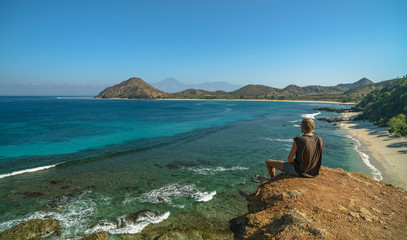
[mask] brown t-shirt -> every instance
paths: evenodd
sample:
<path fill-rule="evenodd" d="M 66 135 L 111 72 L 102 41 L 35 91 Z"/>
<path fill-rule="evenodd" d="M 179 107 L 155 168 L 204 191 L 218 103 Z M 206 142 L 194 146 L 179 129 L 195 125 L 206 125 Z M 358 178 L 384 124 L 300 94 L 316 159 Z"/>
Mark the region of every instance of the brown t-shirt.
<path fill-rule="evenodd" d="M 295 144 L 296 142 L 297 149 L 294 161 L 293 161 L 295 169 L 298 174 L 303 177 L 314 177 L 318 176 L 322 160 L 322 156 L 323 144 L 322 138 L 316 135 L 302 135 L 294 138 Z"/>

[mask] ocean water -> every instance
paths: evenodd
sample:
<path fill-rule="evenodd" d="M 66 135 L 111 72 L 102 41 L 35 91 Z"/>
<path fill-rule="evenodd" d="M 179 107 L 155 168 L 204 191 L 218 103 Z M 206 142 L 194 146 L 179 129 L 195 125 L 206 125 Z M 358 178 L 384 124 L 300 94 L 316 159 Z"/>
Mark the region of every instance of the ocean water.
<path fill-rule="evenodd" d="M 158 101 L 106 100 L 86 98 L 34 97 L 0 97 L 0 232 L 25 220 L 36 218 L 54 218 L 61 221 L 64 239 L 76 239 L 96 231 L 104 230 L 114 235 L 139 233 L 147 226 L 176 224 L 199 226 L 205 225 L 205 219 L 213 223 L 212 228 L 227 229 L 228 220 L 246 212 L 246 204 L 243 192 L 252 193 L 259 184 L 250 180 L 255 175 L 268 176 L 264 160 L 271 159 L 285 160 L 291 147 L 293 138 L 301 134 L 299 124 L 303 117 L 331 117 L 339 114 L 313 110 L 322 107 L 346 108 L 341 104 L 249 101 Z M 380 174 L 358 150 L 358 144 L 336 125 L 315 120 L 316 126 L 315 134 L 320 135 L 324 141 L 323 165 L 336 168 L 361 172 L 380 179 Z"/>

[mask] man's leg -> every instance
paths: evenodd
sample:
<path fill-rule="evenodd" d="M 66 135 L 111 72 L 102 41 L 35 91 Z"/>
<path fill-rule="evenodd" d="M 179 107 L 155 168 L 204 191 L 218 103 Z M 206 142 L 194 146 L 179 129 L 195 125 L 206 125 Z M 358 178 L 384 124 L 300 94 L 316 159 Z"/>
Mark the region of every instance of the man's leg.
<path fill-rule="evenodd" d="M 273 178 L 275 177 L 275 168 L 281 171 L 283 171 L 283 165 L 284 161 L 281 161 L 269 159 L 269 160 L 266 161 L 266 164 L 270 177 Z"/>

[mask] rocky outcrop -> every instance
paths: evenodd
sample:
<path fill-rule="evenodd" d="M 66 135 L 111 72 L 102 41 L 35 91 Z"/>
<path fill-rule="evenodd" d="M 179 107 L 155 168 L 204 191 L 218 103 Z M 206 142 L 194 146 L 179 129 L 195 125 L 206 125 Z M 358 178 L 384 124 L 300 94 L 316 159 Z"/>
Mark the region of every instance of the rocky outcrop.
<path fill-rule="evenodd" d="M 337 122 L 350 121 L 352 120 L 351 117 L 343 116 L 345 117 L 341 117 L 325 118 L 318 118 L 317 120 L 321 121 L 325 121 L 330 123 Z"/>
<path fill-rule="evenodd" d="M 44 220 L 38 219 L 32 219 L 14 226 L 11 228 L 0 233 L 0 240 L 28 240 L 47 239 L 54 236 L 60 237 L 62 234 L 60 223 L 57 219 L 48 219 Z M 107 240 L 109 237 L 108 233 L 104 231 L 99 231 L 101 232 L 96 232 L 88 236 L 81 238 L 81 240 Z"/>
<path fill-rule="evenodd" d="M 60 236 L 61 232 L 60 222 L 58 220 L 52 219 L 40 220 L 42 219 L 33 219 L 26 222 L 21 223 L 5 231 L 0 233 L 0 239 L 26 240 L 31 239 L 41 239 L 45 236 L 49 236 L 53 235 Z"/>
<path fill-rule="evenodd" d="M 230 221 L 230 228 L 234 233 L 235 239 L 366 239 L 404 239 L 407 229 L 407 212 L 405 208 L 407 204 L 407 191 L 391 185 L 376 181 L 372 178 L 364 174 L 323 167 L 320 172 L 320 176 L 316 178 L 295 178 L 281 173 L 273 180 L 265 182 L 259 186 L 257 192 L 246 197 L 248 203 L 248 213 Z"/>
<path fill-rule="evenodd" d="M 141 79 L 139 78 L 131 78 L 125 81 L 124 81 L 119 84 L 107 88 L 97 95 L 95 98 L 115 98 L 136 99 L 151 99 L 164 98 L 170 95 L 157 89 L 153 87 Z"/>
<path fill-rule="evenodd" d="M 349 113 L 351 109 L 333 108 L 325 107 L 321 107 L 323 108 L 317 108 L 313 110 L 325 111 L 339 113 Z"/>
<path fill-rule="evenodd" d="M 90 235 L 80 239 L 81 240 L 107 240 L 109 237 L 108 233 L 104 231 L 99 231 L 101 232 L 96 232 Z"/>

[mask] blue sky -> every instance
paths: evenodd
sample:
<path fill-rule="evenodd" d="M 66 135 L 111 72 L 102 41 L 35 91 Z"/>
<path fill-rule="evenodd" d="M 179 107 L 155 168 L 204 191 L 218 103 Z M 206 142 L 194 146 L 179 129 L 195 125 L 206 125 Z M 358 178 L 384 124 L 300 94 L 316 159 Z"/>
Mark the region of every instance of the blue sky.
<path fill-rule="evenodd" d="M 375 82 L 403 76 L 407 73 L 407 1 L 344 0 L 340 1 L 254 0 L 202 1 L 186 0 L 106 1 L 2 0 L 0 6 L 0 96 L 7 89 L 15 88 L 31 86 L 48 86 L 47 91 L 53 91 L 59 86 L 81 87 L 94 93 L 105 86 L 115 84 L 132 77 L 140 77 L 149 82 L 157 82 L 170 76 L 185 83 L 194 83 L 222 81 L 243 85 L 250 84 L 261 84 L 281 88 L 293 83 L 300 86 L 313 85 L 333 85 L 357 81 L 364 76 Z"/>

